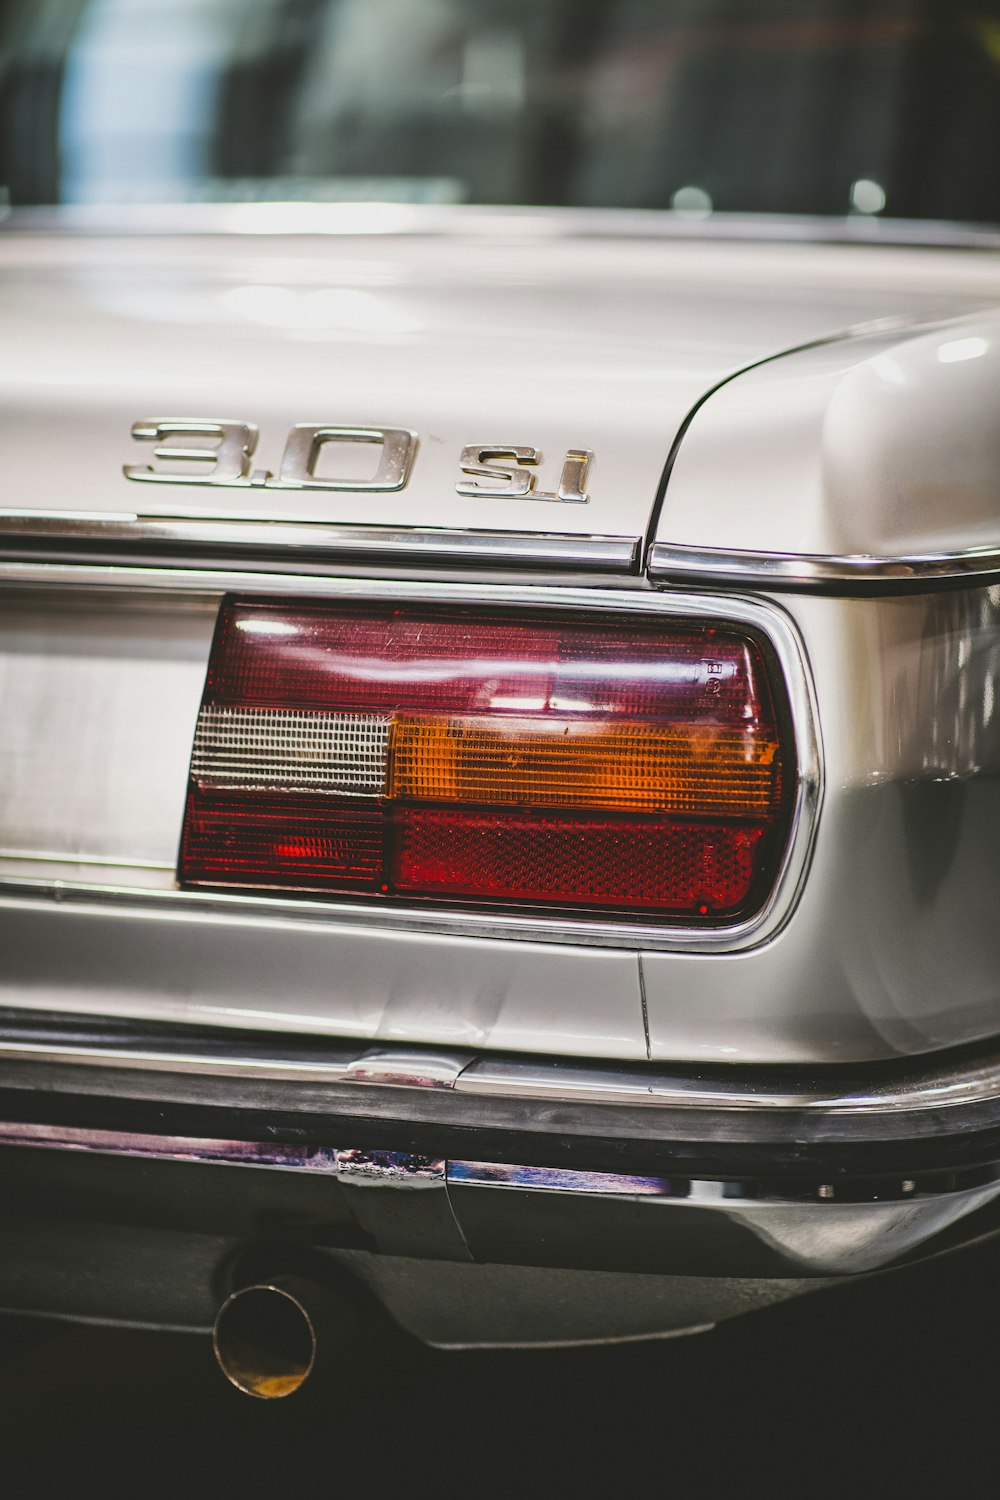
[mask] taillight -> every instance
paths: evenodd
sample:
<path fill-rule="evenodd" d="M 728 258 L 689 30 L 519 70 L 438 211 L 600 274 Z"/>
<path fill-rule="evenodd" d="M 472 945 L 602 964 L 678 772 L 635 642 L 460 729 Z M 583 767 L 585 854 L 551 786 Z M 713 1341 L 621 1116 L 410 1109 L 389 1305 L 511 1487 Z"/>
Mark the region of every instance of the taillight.
<path fill-rule="evenodd" d="M 195 739 L 180 864 L 181 879 L 190 884 L 330 892 L 382 901 L 490 903 L 660 914 L 695 922 L 743 919 L 761 907 L 773 885 L 785 841 L 795 768 L 782 687 L 758 642 L 732 625 L 657 618 L 450 607 L 226 601 L 221 610 Z"/>

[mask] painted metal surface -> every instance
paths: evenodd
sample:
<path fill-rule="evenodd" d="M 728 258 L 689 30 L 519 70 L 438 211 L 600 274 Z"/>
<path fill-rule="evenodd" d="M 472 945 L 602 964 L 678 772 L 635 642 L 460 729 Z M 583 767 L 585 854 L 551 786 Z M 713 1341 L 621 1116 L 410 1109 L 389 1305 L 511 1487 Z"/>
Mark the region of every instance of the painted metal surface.
<path fill-rule="evenodd" d="M 993 589 L 875 601 L 785 597 L 804 639 L 816 686 L 826 769 L 825 807 L 808 877 L 793 920 L 769 943 L 733 963 L 708 955 L 694 965 L 685 957 L 644 956 L 643 975 L 652 1057 L 699 1056 L 727 1060 L 824 1058 L 921 1052 L 995 1034 L 1000 1016 L 1000 934 L 994 917 L 998 896 L 995 852 L 1000 835 L 1000 725 L 996 712 L 1000 595 Z"/>
<path fill-rule="evenodd" d="M 817 574 L 873 575 L 881 560 L 884 584 L 907 584 L 909 558 L 931 584 L 943 574 L 962 579 L 961 556 L 972 551 L 970 574 L 978 564 L 996 572 L 1000 533 L 1000 427 L 991 416 L 1000 369 L 1000 314 L 991 311 L 924 328 L 892 329 L 789 354 L 744 374 L 720 390 L 696 413 L 675 456 L 656 532 L 652 568 L 662 574 L 674 545 L 776 556 L 774 566 L 757 573 L 756 587 L 790 580 L 796 568 L 809 585 L 812 565 Z"/>
<path fill-rule="evenodd" d="M 149 745 L 123 773 L 118 792 L 141 808 L 142 776 L 157 766 L 160 740 L 174 744 L 173 760 L 150 809 L 126 827 L 163 832 L 138 851 L 146 870 L 89 864 L 100 844 L 45 851 L 24 833 L 18 859 L 7 858 L 2 871 L 21 891 L 8 890 L 0 918 L 6 931 L 7 1003 L 122 1015 L 200 1019 L 453 1045 L 616 1057 L 643 1057 L 749 1063 L 856 1060 L 922 1052 L 988 1037 L 998 1029 L 1000 945 L 995 922 L 999 744 L 994 704 L 1000 600 L 987 589 L 890 600 L 786 599 L 811 664 L 826 765 L 826 788 L 819 832 L 802 896 L 790 918 L 771 940 L 743 954 L 655 952 L 647 942 L 640 966 L 609 928 L 601 954 L 539 922 L 525 945 L 513 920 L 502 917 L 441 942 L 413 919 L 393 932 L 373 913 L 234 896 L 209 900 L 170 891 L 175 842 L 202 667 L 188 667 L 182 696 L 148 695 L 141 723 Z M 62 812 L 74 827 L 74 767 L 90 755 L 97 775 L 108 738 L 106 723 L 89 721 L 86 695 L 31 765 L 63 790 Z M 163 620 L 200 620 L 198 598 L 219 578 L 192 574 L 194 615 L 178 614 L 178 573 L 151 573 L 149 599 L 163 593 Z M 190 714 L 190 727 L 170 740 L 172 714 Z M 123 666 L 143 673 L 143 647 L 134 661 L 119 644 Z M 89 833 L 107 839 L 110 827 L 99 816 Z M 267 587 L 294 589 L 296 580 L 268 579 Z M 168 649 L 154 628 L 154 660 Z M 442 585 L 442 597 L 461 594 L 462 585 Z M 63 594 L 71 569 L 55 569 Z M 44 652 L 53 638 L 43 633 L 34 644 Z M 125 857 L 105 842 L 103 858 Z"/>
<path fill-rule="evenodd" d="M 972 253 L 933 257 L 930 251 L 574 238 L 548 232 L 546 214 L 501 217 L 493 237 L 356 234 L 259 240 L 239 235 L 173 238 L 0 235 L 0 304 L 9 362 L 0 365 L 0 432 L 5 450 L 6 509 L 77 514 L 150 515 L 219 521 L 320 522 L 334 525 L 549 532 L 555 507 L 545 501 L 462 496 L 456 492 L 463 447 L 495 441 L 540 449 L 550 464 L 575 448 L 594 450 L 586 504 L 558 507 L 558 529 L 570 535 L 638 536 L 644 531 L 670 444 L 691 406 L 721 380 L 764 358 L 875 319 L 965 312 L 1000 299 L 1000 270 Z M 289 427 L 303 421 L 361 427 L 397 424 L 419 432 L 422 440 L 407 489 L 391 494 L 232 491 L 130 484 L 120 470 L 135 458 L 130 432 L 139 399 L 149 411 L 247 411 L 260 426 L 259 461 L 274 469 Z M 360 444 L 351 453 L 362 482 L 372 465 Z"/>
<path fill-rule="evenodd" d="M 637 954 L 613 950 L 367 928 L 326 913 L 303 919 L 286 905 L 272 915 L 261 902 L 241 911 L 199 910 L 196 903 L 69 901 L 51 888 L 34 896 L 25 891 L 0 901 L 0 945 L 5 953 L 0 991 L 4 1004 L 94 1015 L 218 1023 L 238 1028 L 310 1032 L 404 1043 L 434 1043 L 449 1047 L 485 1046 L 626 1058 L 646 1055 Z"/>

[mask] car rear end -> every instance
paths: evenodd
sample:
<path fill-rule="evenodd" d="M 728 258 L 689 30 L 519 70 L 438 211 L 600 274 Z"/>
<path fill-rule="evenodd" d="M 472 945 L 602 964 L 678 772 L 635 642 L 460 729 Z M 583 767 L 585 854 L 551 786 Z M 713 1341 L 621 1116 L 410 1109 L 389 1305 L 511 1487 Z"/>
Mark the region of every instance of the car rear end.
<path fill-rule="evenodd" d="M 0 1306 L 74 1318 L 208 1330 L 234 1383 L 259 1395 L 286 1395 L 310 1369 L 319 1329 L 337 1335 L 374 1302 L 422 1340 L 448 1347 L 562 1343 L 678 1333 L 993 1232 L 1000 1193 L 996 671 L 995 390 L 1000 285 L 991 233 L 861 221 L 811 222 L 593 208 L 451 207 L 422 202 L 108 206 L 71 172 L 102 170 L 85 101 L 118 56 L 114 14 L 96 5 L 68 54 L 66 208 L 19 207 L 0 234 L 0 418 L 6 494 L 0 528 Z M 267 1330 L 296 1344 L 295 1371 L 247 1371 L 245 1344 Z M 806 30 L 794 51 L 848 43 Z"/>
<path fill-rule="evenodd" d="M 174 480 L 144 487 L 125 476 L 145 418 L 108 364 L 89 452 L 35 446 L 36 424 L 10 427 L 28 502 L 29 454 L 44 455 L 35 494 L 104 486 L 108 510 L 23 506 L 4 520 L 3 661 L 3 1300 L 9 1307 L 171 1326 L 207 1327 L 228 1295 L 251 1281 L 358 1279 L 421 1338 L 448 1345 L 566 1341 L 684 1330 L 934 1245 L 994 1199 L 992 1071 L 977 1050 L 994 1026 L 988 952 L 962 953 L 990 893 L 971 882 L 991 827 L 988 776 L 960 777 L 971 815 L 945 833 L 942 811 L 969 740 L 943 732 L 942 707 L 991 672 L 992 593 L 984 587 L 896 596 L 880 582 L 817 591 L 661 583 L 663 549 L 645 554 L 660 480 L 631 497 L 638 535 L 513 528 L 519 515 L 568 514 L 545 500 L 486 501 L 508 526 L 450 528 L 458 501 L 464 430 L 448 426 L 452 493 L 435 512 L 418 484 L 429 440 L 415 428 L 411 528 L 383 524 L 375 496 L 349 486 L 306 495 L 332 516 L 317 536 L 299 496 L 262 484 L 248 496 L 192 485 L 215 461 L 165 452 L 148 467 Z M 284 440 L 272 385 L 255 376 L 247 416 L 262 417 L 261 453 Z M 66 260 L 78 242 L 27 227 L 9 253 Z M 593 501 L 611 515 L 616 483 L 594 438 Z M 214 280 L 240 263 L 224 240 L 196 249 Z M 684 471 L 678 458 L 667 494 L 681 525 Z M 673 435 L 657 426 L 645 444 L 666 465 Z M 894 340 L 942 337 L 915 318 Z M 26 380 L 41 419 L 51 387 Z M 878 355 L 845 341 L 844 364 Z M 934 889 L 942 837 L 956 842 Z M 911 1057 L 966 1043 L 974 1053 Z"/>

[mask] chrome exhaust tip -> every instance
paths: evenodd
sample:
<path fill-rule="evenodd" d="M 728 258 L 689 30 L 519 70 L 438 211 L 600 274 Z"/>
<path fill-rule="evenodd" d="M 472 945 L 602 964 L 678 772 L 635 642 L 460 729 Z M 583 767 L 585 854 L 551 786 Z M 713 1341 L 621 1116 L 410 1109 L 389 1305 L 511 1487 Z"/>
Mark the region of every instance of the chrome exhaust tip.
<path fill-rule="evenodd" d="M 245 1286 L 234 1291 L 223 1303 L 215 1319 L 212 1336 L 215 1359 L 228 1381 L 242 1393 L 265 1400 L 281 1399 L 297 1392 L 314 1372 L 319 1347 L 315 1307 L 329 1305 L 324 1289 L 284 1280 Z"/>

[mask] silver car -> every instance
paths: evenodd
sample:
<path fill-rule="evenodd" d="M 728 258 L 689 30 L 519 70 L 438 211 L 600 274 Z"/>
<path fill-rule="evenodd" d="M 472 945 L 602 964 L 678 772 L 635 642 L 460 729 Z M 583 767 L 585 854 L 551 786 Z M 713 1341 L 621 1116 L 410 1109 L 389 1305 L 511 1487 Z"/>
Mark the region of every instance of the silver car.
<path fill-rule="evenodd" d="M 0 1306 L 56 1316 L 208 1331 L 233 1383 L 259 1396 L 285 1395 L 379 1303 L 410 1333 L 438 1347 L 541 1345 L 672 1335 L 994 1232 L 1000 1207 L 1000 290 L 996 27 L 971 0 L 676 0 L 9 0 L 0 23 L 0 168 L 11 202 L 0 233 L 0 989 Z"/>

